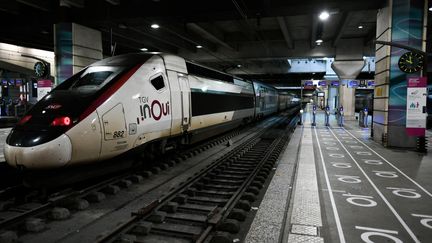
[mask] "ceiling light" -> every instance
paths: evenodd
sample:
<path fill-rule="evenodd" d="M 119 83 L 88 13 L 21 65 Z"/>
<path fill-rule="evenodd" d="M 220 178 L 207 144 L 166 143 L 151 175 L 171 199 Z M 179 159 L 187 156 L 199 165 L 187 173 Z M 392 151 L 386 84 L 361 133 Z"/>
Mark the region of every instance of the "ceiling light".
<path fill-rule="evenodd" d="M 145 52 L 149 50 L 146 48 L 141 48 L 140 50 Z"/>
<path fill-rule="evenodd" d="M 323 41 L 322 39 L 318 39 L 314 42 L 317 42 L 315 43 L 319 45 L 324 42 Z"/>
<path fill-rule="evenodd" d="M 329 14 L 327 11 L 322 11 L 324 12 L 321 12 L 319 16 L 320 20 L 324 20 L 323 21 L 328 19 L 330 15 Z"/>
<path fill-rule="evenodd" d="M 117 26 L 121 29 L 127 29 L 127 26 L 124 24 L 120 24 Z"/>
<path fill-rule="evenodd" d="M 151 28 L 156 29 L 160 28 L 161 27 L 157 24 L 153 24 L 152 23 Z"/>
<path fill-rule="evenodd" d="M 237 68 L 241 68 L 242 66 L 243 65 L 239 64 L 238 63 Z"/>
<path fill-rule="evenodd" d="M 203 47 L 200 45 L 196 45 L 196 49 L 197 48 L 199 49 Z"/>
<path fill-rule="evenodd" d="M 359 29 L 363 29 L 363 26 L 361 25 L 358 26 Z"/>
<path fill-rule="evenodd" d="M 432 7 L 431 8 L 430 6 L 429 11 L 432 11 Z"/>

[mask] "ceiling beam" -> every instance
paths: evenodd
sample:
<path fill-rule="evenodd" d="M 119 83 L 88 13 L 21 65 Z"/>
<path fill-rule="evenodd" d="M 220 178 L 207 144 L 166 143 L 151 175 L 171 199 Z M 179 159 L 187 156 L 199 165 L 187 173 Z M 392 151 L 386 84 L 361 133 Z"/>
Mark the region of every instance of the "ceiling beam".
<path fill-rule="evenodd" d="M 364 39 L 364 45 L 367 46 L 370 44 L 372 44 L 372 40 L 373 42 L 376 38 L 376 27 L 370 27 L 370 31 L 369 29 L 367 36 Z"/>
<path fill-rule="evenodd" d="M 222 40 L 206 30 L 197 24 L 195 23 L 189 23 L 185 26 L 187 26 L 187 28 L 199 35 L 200 35 L 209 40 L 226 48 L 232 51 L 236 51 L 234 47 L 231 46 Z"/>
<path fill-rule="evenodd" d="M 281 30 L 288 48 L 291 49 L 295 48 L 294 47 L 294 42 L 289 32 L 288 27 L 286 23 L 286 21 L 284 17 L 277 17 L 277 20 L 279 24 Z"/>
<path fill-rule="evenodd" d="M 171 45 L 167 45 L 164 43 L 149 40 L 148 38 L 140 38 L 139 36 L 131 34 L 132 33 L 122 30 L 113 30 L 112 35 L 137 44 L 140 45 L 139 48 L 148 48 L 151 52 L 151 48 L 155 48 L 161 51 L 173 53 L 177 53 L 178 51 L 177 47 L 175 47 Z M 110 33 L 110 29 L 100 29 L 103 31 Z M 142 34 L 139 31 L 138 34 Z M 140 51 L 138 49 L 138 47 L 136 51 Z"/>
<path fill-rule="evenodd" d="M 49 4 L 45 3 L 47 2 L 41 1 L 23 0 L 15 0 L 18 2 L 23 4 L 37 9 L 40 10 L 47 12 L 51 11 L 50 10 Z"/>
<path fill-rule="evenodd" d="M 172 39 L 162 33 L 161 34 L 161 29 L 150 32 L 146 31 L 141 28 L 133 27 L 128 27 L 128 29 L 145 36 L 150 39 L 153 39 L 152 43 L 156 43 L 159 42 L 182 49 L 185 49 L 192 52 L 196 51 L 196 47 L 189 43 L 185 43 L 184 41 Z M 157 32 L 158 32 L 160 33 L 156 33 Z"/>
<path fill-rule="evenodd" d="M 311 34 L 310 43 L 310 47 L 313 48 L 316 46 L 317 33 L 318 25 L 318 18 L 315 13 L 314 15 L 313 13 L 312 17 Z"/>
<path fill-rule="evenodd" d="M 348 25 L 348 23 L 352 15 L 352 12 L 343 12 L 342 15 L 341 19 L 337 28 L 338 31 L 332 43 L 332 46 L 335 47 L 336 47 L 338 43 L 343 35 L 344 31 Z"/>
<path fill-rule="evenodd" d="M 211 51 L 212 52 L 216 52 L 217 50 L 217 45 L 216 45 L 211 42 L 206 40 L 201 36 L 191 35 L 192 34 L 186 32 L 187 28 L 187 26 L 179 26 L 179 24 L 171 24 L 171 25 L 164 27 L 163 26 L 163 30 L 168 32 L 174 36 L 178 37 L 178 38 L 187 43 L 193 46 L 195 52 L 197 50 L 196 46 L 199 45 L 203 47 L 203 48 Z"/>

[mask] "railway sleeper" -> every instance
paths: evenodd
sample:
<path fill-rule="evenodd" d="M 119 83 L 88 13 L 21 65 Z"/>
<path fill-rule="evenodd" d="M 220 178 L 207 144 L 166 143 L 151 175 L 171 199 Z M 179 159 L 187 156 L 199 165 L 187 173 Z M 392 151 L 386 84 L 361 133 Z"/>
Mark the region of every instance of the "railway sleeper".
<path fill-rule="evenodd" d="M 195 204 L 187 203 L 183 205 L 179 205 L 178 209 L 184 211 L 196 211 L 201 212 L 204 214 L 209 214 L 207 215 L 214 214 L 214 213 L 218 207 L 214 205 L 209 205 Z"/>
<path fill-rule="evenodd" d="M 220 198 L 215 198 L 200 196 L 196 196 L 192 198 L 189 198 L 189 202 L 203 203 L 209 205 L 209 204 L 213 205 L 217 205 L 221 206 L 225 205 L 228 201 L 230 199 Z"/>
<path fill-rule="evenodd" d="M 230 198 L 232 197 L 234 193 L 232 192 L 215 191 L 213 190 L 203 190 L 199 191 L 196 191 L 195 195 L 198 196 L 216 197 L 221 198 Z"/>
<path fill-rule="evenodd" d="M 230 185 L 241 185 L 243 182 L 243 180 L 236 180 L 220 179 L 210 179 L 206 181 L 203 181 L 207 183 L 206 184 L 212 183 L 213 184 Z"/>
<path fill-rule="evenodd" d="M 215 185 L 207 184 L 209 185 L 196 186 L 196 190 L 215 190 L 224 191 L 233 192 L 237 190 L 238 188 L 238 186 L 222 185 Z"/>
<path fill-rule="evenodd" d="M 239 200 L 235 206 L 235 208 L 239 208 L 244 210 L 245 211 L 250 211 L 251 207 L 251 203 L 249 201 L 245 200 Z"/>
<path fill-rule="evenodd" d="M 218 231 L 213 234 L 215 235 L 212 235 L 210 240 L 209 243 L 230 243 L 235 242 L 232 240 L 234 240 L 230 233 L 228 232 L 226 232 Z"/>
<path fill-rule="evenodd" d="M 246 219 L 247 214 L 245 210 L 237 208 L 233 208 L 229 213 L 227 218 L 230 219 L 235 219 L 242 222 Z"/>
<path fill-rule="evenodd" d="M 153 224 L 152 229 L 151 227 L 151 232 L 158 233 L 166 234 L 167 233 L 173 235 L 179 235 L 179 234 L 184 237 L 196 238 L 201 234 L 204 229 L 202 226 L 190 225 L 183 224 L 177 223 L 165 222 L 162 224 Z"/>
<path fill-rule="evenodd" d="M 206 223 L 208 217 L 207 215 L 192 213 L 185 213 L 175 212 L 177 213 L 167 214 L 165 212 L 166 218 L 170 219 L 186 221 L 201 223 Z"/>
<path fill-rule="evenodd" d="M 217 230 L 222 231 L 228 232 L 231 233 L 238 233 L 240 230 L 240 224 L 238 220 L 234 219 L 227 219 L 222 222 L 222 223 L 218 225 Z"/>
<path fill-rule="evenodd" d="M 248 171 L 253 171 L 256 167 L 256 165 L 252 166 L 239 164 L 234 164 L 236 165 L 232 165 L 228 168 L 232 170 Z"/>
<path fill-rule="evenodd" d="M 226 173 L 221 174 L 215 175 L 214 179 L 230 179 L 243 180 L 247 178 L 247 176 L 242 175 L 242 176 Z"/>
<path fill-rule="evenodd" d="M 252 194 L 258 195 L 260 193 L 260 189 L 257 187 L 251 186 L 245 191 L 247 192 L 254 193 Z"/>
<path fill-rule="evenodd" d="M 250 174 L 250 170 L 233 170 L 231 168 L 221 171 L 221 173 L 224 173 L 236 175 L 244 175 L 246 176 Z"/>

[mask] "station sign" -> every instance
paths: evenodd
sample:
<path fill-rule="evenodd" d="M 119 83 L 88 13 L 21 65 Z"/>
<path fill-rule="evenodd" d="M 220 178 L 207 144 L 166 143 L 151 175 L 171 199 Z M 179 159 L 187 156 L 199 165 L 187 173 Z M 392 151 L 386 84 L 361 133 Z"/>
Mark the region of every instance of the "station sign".
<path fill-rule="evenodd" d="M 313 81 L 307 80 L 308 81 L 304 81 L 304 86 L 313 86 Z"/>
<path fill-rule="evenodd" d="M 328 85 L 326 80 L 322 80 L 318 82 L 318 85 L 321 86 L 327 86 Z"/>
<path fill-rule="evenodd" d="M 350 80 L 348 83 L 348 87 L 355 88 L 359 86 L 359 84 L 357 80 Z"/>
<path fill-rule="evenodd" d="M 375 81 L 373 80 L 369 80 L 368 82 L 368 86 L 374 86 L 375 85 Z"/>
<path fill-rule="evenodd" d="M 407 94 L 406 115 L 406 131 L 408 136 L 425 136 L 426 125 L 427 113 L 427 104 L 426 106 L 427 98 L 427 77 L 409 77 L 408 80 Z"/>
<path fill-rule="evenodd" d="M 331 86 L 339 87 L 338 86 L 340 85 L 339 81 L 331 81 Z"/>

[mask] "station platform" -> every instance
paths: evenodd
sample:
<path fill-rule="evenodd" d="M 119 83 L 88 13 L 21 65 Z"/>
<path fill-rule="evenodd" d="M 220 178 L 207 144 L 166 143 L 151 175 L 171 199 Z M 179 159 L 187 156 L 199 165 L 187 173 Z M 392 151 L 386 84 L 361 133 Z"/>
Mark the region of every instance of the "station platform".
<path fill-rule="evenodd" d="M 337 126 L 335 117 L 331 115 L 329 127 L 324 126 L 324 111 L 317 112 L 317 126 L 311 126 L 311 108 L 307 107 L 304 116 L 304 125 L 298 127 L 280 160 L 272 180 L 244 242 L 368 242 L 432 242 L 432 155 L 405 150 L 386 148 L 370 140 L 370 128 L 360 128 L 357 121 L 346 121 L 344 127 Z"/>

